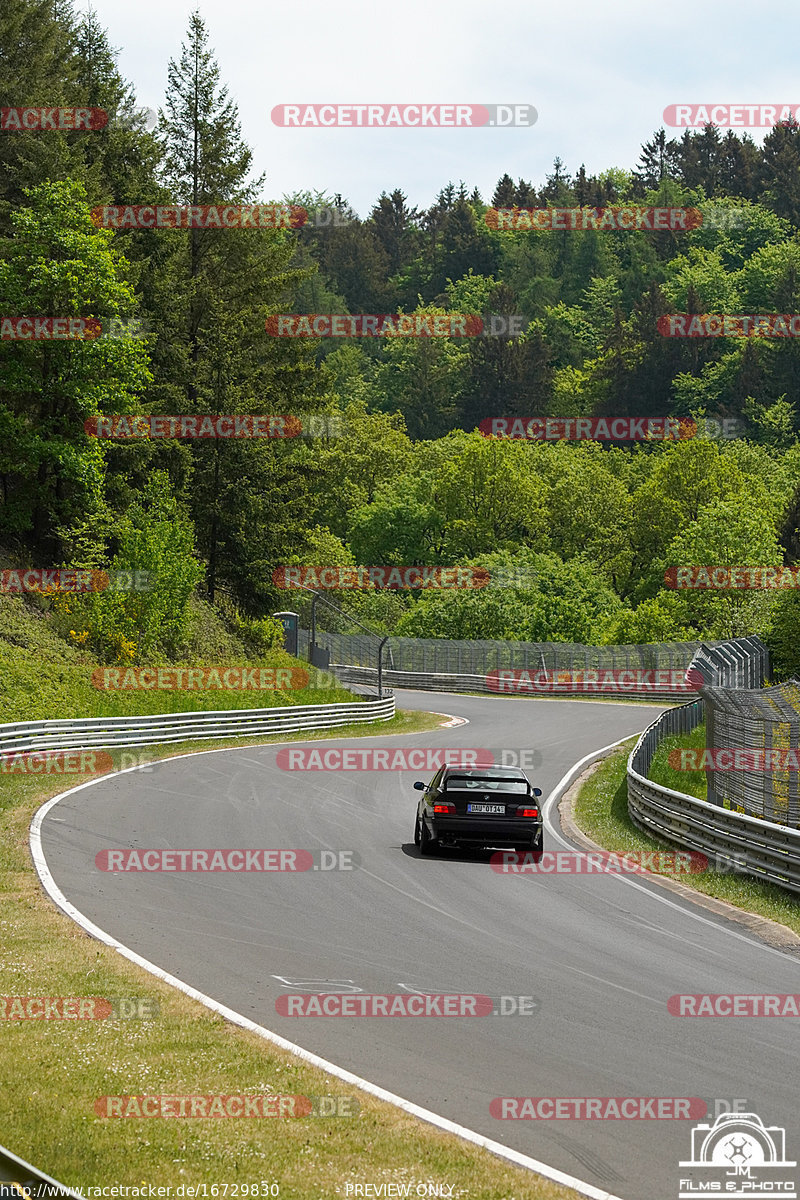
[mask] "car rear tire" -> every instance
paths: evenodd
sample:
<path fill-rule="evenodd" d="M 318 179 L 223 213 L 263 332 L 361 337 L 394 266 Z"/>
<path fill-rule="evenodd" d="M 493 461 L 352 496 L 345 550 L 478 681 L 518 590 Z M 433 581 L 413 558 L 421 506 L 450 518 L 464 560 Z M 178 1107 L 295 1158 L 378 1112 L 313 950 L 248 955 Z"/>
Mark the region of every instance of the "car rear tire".
<path fill-rule="evenodd" d="M 439 849 L 439 845 L 438 841 L 430 836 L 424 820 L 420 820 L 420 840 L 419 847 L 421 856 L 431 856 L 436 854 Z"/>
<path fill-rule="evenodd" d="M 421 836 L 420 832 L 421 820 L 418 812 L 417 815 L 415 824 L 414 837 L 414 841 L 415 845 L 419 846 L 421 842 Z"/>

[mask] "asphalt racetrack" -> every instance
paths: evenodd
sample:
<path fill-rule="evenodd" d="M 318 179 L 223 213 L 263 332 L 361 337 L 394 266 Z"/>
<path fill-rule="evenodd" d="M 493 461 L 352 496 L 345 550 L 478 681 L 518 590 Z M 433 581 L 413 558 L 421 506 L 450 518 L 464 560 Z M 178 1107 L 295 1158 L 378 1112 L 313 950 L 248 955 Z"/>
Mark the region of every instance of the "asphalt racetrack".
<path fill-rule="evenodd" d="M 690 1150 L 692 1120 L 498 1120 L 489 1113 L 495 1097 L 697 1097 L 745 1104 L 767 1124 L 786 1128 L 786 1158 L 800 1159 L 798 1018 L 693 1018 L 670 1016 L 666 1000 L 675 993 L 800 993 L 800 963 L 791 955 L 766 946 L 738 925 L 713 915 L 640 878 L 609 875 L 502 875 L 489 866 L 490 852 L 450 853 L 423 860 L 412 843 L 418 772 L 286 771 L 276 766 L 277 745 L 199 754 L 101 781 L 52 806 L 42 825 L 42 849 L 57 886 L 82 914 L 145 958 L 232 1009 L 382 1087 L 626 1200 L 676 1200 Z M 419 734 L 318 742 L 318 746 L 534 748 L 543 756 L 540 768 L 527 772 L 546 797 L 573 764 L 587 754 L 644 728 L 659 711 L 656 706 L 397 692 L 398 707 L 441 711 L 468 718 L 469 724 Z M 95 867 L 97 851 L 119 848 L 218 848 L 329 849 L 355 851 L 360 865 L 351 871 L 169 873 L 107 872 Z M 280 996 L 325 990 L 373 993 L 432 992 L 536 997 L 536 1012 L 526 1016 L 366 1018 L 278 1015 Z M 544 849 L 562 849 L 555 806 L 550 806 Z"/>

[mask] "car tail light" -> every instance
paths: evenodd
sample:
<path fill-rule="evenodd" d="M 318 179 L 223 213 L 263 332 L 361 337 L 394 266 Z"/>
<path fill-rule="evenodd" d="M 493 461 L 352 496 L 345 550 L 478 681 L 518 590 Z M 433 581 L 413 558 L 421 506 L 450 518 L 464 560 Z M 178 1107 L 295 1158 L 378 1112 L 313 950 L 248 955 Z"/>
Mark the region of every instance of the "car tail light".
<path fill-rule="evenodd" d="M 456 808 L 454 804 L 450 803 L 436 803 L 433 808 L 434 814 L 454 815 L 456 812 Z"/>
<path fill-rule="evenodd" d="M 539 818 L 539 808 L 534 807 L 517 808 L 517 817 Z"/>

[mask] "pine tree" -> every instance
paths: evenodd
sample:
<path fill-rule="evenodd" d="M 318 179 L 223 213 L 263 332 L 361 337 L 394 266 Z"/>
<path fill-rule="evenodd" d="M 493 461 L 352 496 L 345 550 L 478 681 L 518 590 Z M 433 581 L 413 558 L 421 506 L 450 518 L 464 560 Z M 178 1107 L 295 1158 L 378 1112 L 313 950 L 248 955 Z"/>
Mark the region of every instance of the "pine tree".
<path fill-rule="evenodd" d="M 713 197 L 720 194 L 719 181 L 723 144 L 717 127 L 709 124 L 700 132 L 685 131 L 678 151 L 678 168 L 682 182 L 691 189 L 702 187 L 707 197 Z"/>
<path fill-rule="evenodd" d="M 491 206 L 497 208 L 503 208 L 507 209 L 513 207 L 515 200 L 515 190 L 514 183 L 510 175 L 505 173 L 498 182 L 492 197 Z"/>
<path fill-rule="evenodd" d="M 639 160 L 639 169 L 633 174 L 640 194 L 648 190 L 657 190 L 664 178 L 674 178 L 677 172 L 678 160 L 678 147 L 674 140 L 667 140 L 663 126 L 651 140 L 643 145 Z"/>
<path fill-rule="evenodd" d="M 727 196 L 737 196 L 754 200 L 756 193 L 756 177 L 761 157 L 759 149 L 748 135 L 744 134 L 741 140 L 732 130 L 728 130 L 722 141 L 719 157 L 719 184 L 720 194 Z"/>
<path fill-rule="evenodd" d="M 530 182 L 520 178 L 517 185 L 514 196 L 514 203 L 521 208 L 528 208 L 535 207 L 537 202 L 536 190 Z"/>
<path fill-rule="evenodd" d="M 75 36 L 74 66 L 77 82 L 89 106 L 102 109 L 108 114 L 108 124 L 82 141 L 89 181 L 87 185 L 98 201 L 120 204 L 152 203 L 157 198 L 156 177 L 160 154 L 157 138 L 145 128 L 145 112 L 137 107 L 134 89 L 123 78 L 117 66 L 115 53 L 94 11 L 90 10 L 80 19 Z"/>
<path fill-rule="evenodd" d="M 584 164 L 581 164 L 575 180 L 575 192 L 577 204 L 582 207 L 589 204 L 590 186 L 587 178 Z"/>
<path fill-rule="evenodd" d="M 553 165 L 553 172 L 546 177 L 546 184 L 539 194 L 542 204 L 558 207 L 568 206 L 574 203 L 574 197 L 569 176 L 560 157 L 555 157 Z"/>
<path fill-rule="evenodd" d="M 471 270 L 477 275 L 493 275 L 497 265 L 497 247 L 490 239 L 485 225 L 479 224 L 474 210 L 466 199 L 460 197 L 451 211 L 447 213 L 442 228 L 441 253 L 430 280 L 437 295 L 443 293 L 448 280 L 458 281 Z"/>
<path fill-rule="evenodd" d="M 68 6 L 53 4 L 52 0 L 2 0 L 0 7 L 0 95 L 4 106 L 12 107 L 69 105 L 82 103 L 84 98 L 76 77 L 74 57 L 75 37 L 75 20 Z M 0 229 L 10 230 L 10 212 L 24 203 L 24 191 L 50 178 L 82 177 L 82 142 L 87 135 L 52 130 L 42 134 L 0 133 Z"/>
<path fill-rule="evenodd" d="M 394 274 L 402 265 L 410 260 L 417 244 L 417 223 L 419 216 L 416 208 L 409 209 L 406 203 L 407 197 L 401 189 L 395 189 L 389 197 L 384 191 L 370 213 L 370 221 L 387 258 L 389 273 Z"/>
<path fill-rule="evenodd" d="M 795 226 L 800 225 L 800 126 L 792 122 L 783 125 L 775 125 L 765 137 L 762 149 L 762 161 L 759 173 L 759 201 L 779 215 L 791 221 Z"/>
<path fill-rule="evenodd" d="M 167 398 L 180 389 L 186 412 L 300 413 L 305 408 L 304 391 L 315 393 L 309 346 L 266 335 L 265 316 L 283 309 L 302 273 L 289 269 L 295 246 L 294 235 L 271 229 L 195 229 L 154 233 L 154 258 L 161 258 L 156 306 L 163 315 L 161 390 Z M 192 511 L 200 548 L 206 559 L 208 595 L 212 602 L 221 583 L 250 605 L 264 592 L 262 584 L 270 549 L 277 553 L 285 521 L 278 515 L 279 493 L 269 479 L 293 449 L 245 439 L 239 442 L 196 442 L 191 445 Z M 205 26 L 197 11 L 190 17 L 188 37 L 179 62 L 170 61 L 165 109 L 160 115 L 159 131 L 164 150 L 163 177 L 176 201 L 193 205 L 256 202 L 264 178 L 249 180 L 253 151 L 242 141 L 237 108 L 220 82 L 220 70 L 209 47 Z M 284 466 L 280 473 L 289 490 L 302 494 L 302 478 Z M 285 518 L 295 525 L 299 516 Z"/>

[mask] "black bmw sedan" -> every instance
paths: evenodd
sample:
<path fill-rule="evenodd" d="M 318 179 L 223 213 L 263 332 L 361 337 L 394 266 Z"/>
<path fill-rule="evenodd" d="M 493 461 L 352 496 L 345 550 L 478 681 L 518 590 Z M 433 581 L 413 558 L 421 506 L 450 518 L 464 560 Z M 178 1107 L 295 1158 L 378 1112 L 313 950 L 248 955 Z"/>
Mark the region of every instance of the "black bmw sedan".
<path fill-rule="evenodd" d="M 517 850 L 540 852 L 542 848 L 542 817 L 539 805 L 541 789 L 533 787 L 520 768 L 443 766 L 428 784 L 418 781 L 413 786 L 424 793 L 418 802 L 414 839 L 422 855 L 433 855 L 441 848 L 459 846 L 512 847 Z"/>

